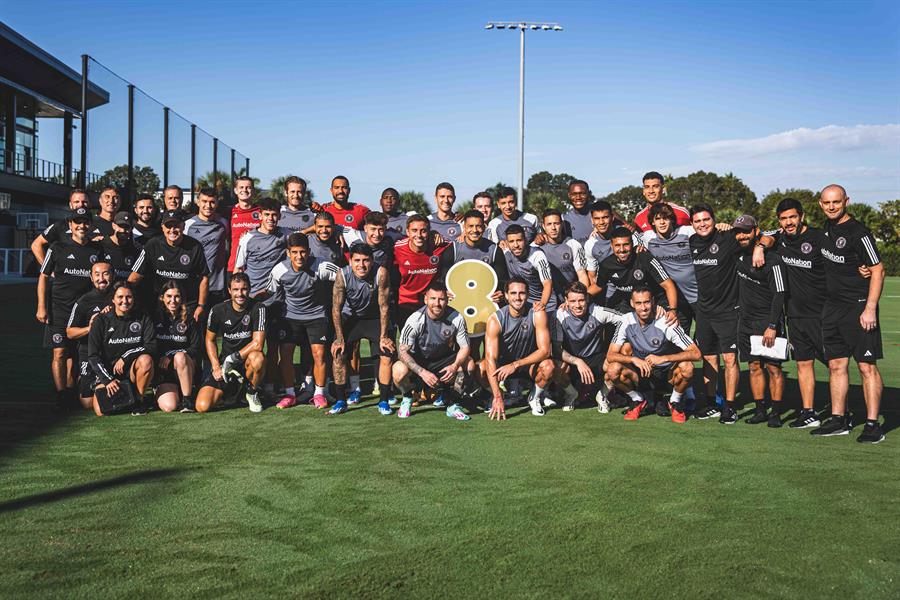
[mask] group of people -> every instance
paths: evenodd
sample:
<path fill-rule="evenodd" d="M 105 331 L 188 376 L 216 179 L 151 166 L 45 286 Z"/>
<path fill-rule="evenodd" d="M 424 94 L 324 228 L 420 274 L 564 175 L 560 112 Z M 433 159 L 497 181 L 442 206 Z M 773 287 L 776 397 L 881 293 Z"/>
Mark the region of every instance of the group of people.
<path fill-rule="evenodd" d="M 843 186 L 830 185 L 822 190 L 819 204 L 827 220 L 822 230 L 806 224 L 802 203 L 787 197 L 776 207 L 779 229 L 763 233 L 752 215 L 718 224 L 714 209 L 703 203 L 687 209 L 665 200 L 664 176 L 652 171 L 642 178 L 646 206 L 630 223 L 607 202 L 594 200 L 587 182 L 576 179 L 568 187 L 569 210 L 546 209 L 540 216 L 518 210 L 515 190 L 476 194 L 470 211 L 457 213 L 455 188 L 445 181 L 436 187 L 434 214 L 402 213 L 398 191 L 385 188 L 378 212 L 351 201 L 349 179 L 337 175 L 330 184 L 331 203 L 309 202 L 305 180 L 292 176 L 284 182 L 285 205 L 268 198 L 255 202 L 252 179 L 235 180 L 236 205 L 224 217 L 215 189 L 199 189 L 187 214 L 180 187 L 166 187 L 159 215 L 152 195 L 138 197 L 131 211 L 122 211 L 116 188 L 102 189 L 96 216 L 84 191 L 72 191 L 69 218 L 50 225 L 31 245 L 41 266 L 37 292 L 37 319 L 46 325 L 46 344 L 52 348 L 51 372 L 59 403 L 79 401 L 99 415 L 111 412 L 106 401 L 128 386 L 140 400 L 151 387 L 161 411 L 204 412 L 237 398 L 259 413 L 266 398 L 284 410 L 307 398 L 316 407 L 338 415 L 361 400 L 359 343 L 366 339 L 374 364 L 379 413 L 408 418 L 416 405 L 426 402 L 463 421 L 480 408 L 499 421 L 521 397 L 536 417 L 559 405 L 565 412 L 590 402 L 603 414 L 620 407 L 629 421 L 654 412 L 682 424 L 691 416 L 732 425 L 740 419 L 736 399 L 741 360 L 747 363 L 754 411 L 744 422 L 780 428 L 785 418 L 783 361 L 796 360 L 802 406 L 789 424 L 818 436 L 846 435 L 852 430 L 847 405 L 849 359 L 854 358 L 861 374 L 867 414 L 858 442 L 876 443 L 885 438 L 878 420 L 883 383 L 876 364 L 882 356 L 878 309 L 884 274 L 873 235 L 847 212 L 849 198 Z M 499 289 L 482 291 L 491 314 L 477 334 L 450 304 L 460 290 L 447 289 L 446 275 L 456 263 L 474 258 L 495 272 Z M 814 409 L 815 359 L 829 365 L 830 415 L 823 423 Z M 702 385 L 695 386 L 694 364 L 702 362 Z"/>

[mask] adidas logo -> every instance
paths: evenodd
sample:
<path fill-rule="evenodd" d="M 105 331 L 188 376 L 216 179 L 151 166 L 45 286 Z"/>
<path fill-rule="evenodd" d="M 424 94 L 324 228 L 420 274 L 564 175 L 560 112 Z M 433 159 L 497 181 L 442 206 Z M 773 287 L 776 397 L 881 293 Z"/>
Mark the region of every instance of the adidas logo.
<path fill-rule="evenodd" d="M 160 255 L 157 260 L 159 261 L 163 261 L 165 260 L 163 256 L 161 255 Z"/>
<path fill-rule="evenodd" d="M 732 349 L 736 348 L 736 344 L 733 344 L 729 347 Z"/>
<path fill-rule="evenodd" d="M 409 260 L 407 260 L 404 262 L 404 266 L 410 266 L 410 264 L 411 264 Z"/>
<path fill-rule="evenodd" d="M 74 254 L 70 254 L 66 257 L 69 259 L 73 259 L 74 261 L 75 257 Z"/>
<path fill-rule="evenodd" d="M 613 273 L 611 277 L 614 278 L 619 278 L 619 274 L 617 273 Z"/>
<path fill-rule="evenodd" d="M 112 328 L 111 326 L 108 330 L 108 332 L 113 332 L 114 330 L 113 326 Z"/>
<path fill-rule="evenodd" d="M 864 357 L 871 357 L 872 355 L 871 351 L 868 351 L 868 350 L 864 353 Z"/>
<path fill-rule="evenodd" d="M 232 325 L 232 323 L 230 319 L 228 320 L 226 320 L 225 324 L 228 325 Z"/>

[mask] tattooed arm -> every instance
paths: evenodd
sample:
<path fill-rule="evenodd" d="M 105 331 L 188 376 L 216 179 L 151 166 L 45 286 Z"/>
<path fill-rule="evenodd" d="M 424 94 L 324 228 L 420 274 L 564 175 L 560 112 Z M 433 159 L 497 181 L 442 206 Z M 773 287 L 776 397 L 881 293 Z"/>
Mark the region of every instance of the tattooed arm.
<path fill-rule="evenodd" d="M 394 342 L 389 336 L 390 320 L 390 295 L 389 274 L 386 268 L 380 266 L 376 276 L 378 283 L 378 297 L 380 320 L 380 349 L 385 352 L 393 353 L 395 349 Z"/>

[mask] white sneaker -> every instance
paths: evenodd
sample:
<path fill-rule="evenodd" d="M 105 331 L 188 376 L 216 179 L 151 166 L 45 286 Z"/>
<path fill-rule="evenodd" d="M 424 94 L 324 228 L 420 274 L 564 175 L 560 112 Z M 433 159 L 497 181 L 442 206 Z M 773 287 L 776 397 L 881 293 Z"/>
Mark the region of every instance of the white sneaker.
<path fill-rule="evenodd" d="M 398 417 L 402 419 L 409 418 L 411 411 L 412 399 L 403 397 L 400 407 L 397 413 Z"/>
<path fill-rule="evenodd" d="M 528 401 L 529 406 L 531 407 L 531 411 L 532 415 L 537 416 L 544 416 L 545 413 L 541 404 L 540 398 L 536 397 L 532 394 Z"/>
<path fill-rule="evenodd" d="M 553 408 L 557 406 L 557 404 L 552 398 L 548 397 L 544 397 L 543 400 L 543 406 L 549 408 Z"/>
<path fill-rule="evenodd" d="M 597 409 L 599 413 L 604 414 L 608 414 L 610 411 L 610 406 L 607 398 L 603 395 L 602 391 L 598 391 L 596 395 Z"/>
<path fill-rule="evenodd" d="M 253 394 L 247 393 L 245 396 L 247 401 L 250 412 L 259 413 L 263 411 L 263 406 L 258 394 Z"/>
<path fill-rule="evenodd" d="M 564 405 L 562 410 L 566 412 L 574 411 L 578 397 L 579 397 L 578 391 L 571 387 L 571 392 L 564 394 Z"/>

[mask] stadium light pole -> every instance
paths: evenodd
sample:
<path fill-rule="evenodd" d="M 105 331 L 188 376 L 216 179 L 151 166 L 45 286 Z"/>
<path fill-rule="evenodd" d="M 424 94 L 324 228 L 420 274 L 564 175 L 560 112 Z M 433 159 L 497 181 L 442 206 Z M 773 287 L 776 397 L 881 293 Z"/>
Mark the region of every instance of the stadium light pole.
<path fill-rule="evenodd" d="M 485 25 L 485 30 L 519 30 L 520 36 L 519 87 L 519 145 L 518 168 L 518 198 L 517 205 L 520 210 L 524 210 L 524 106 L 525 42 L 525 30 L 540 31 L 563 31 L 562 27 L 557 23 L 514 22 L 492 21 Z"/>

